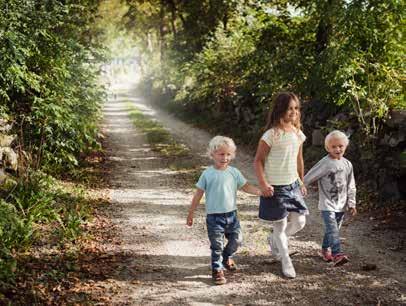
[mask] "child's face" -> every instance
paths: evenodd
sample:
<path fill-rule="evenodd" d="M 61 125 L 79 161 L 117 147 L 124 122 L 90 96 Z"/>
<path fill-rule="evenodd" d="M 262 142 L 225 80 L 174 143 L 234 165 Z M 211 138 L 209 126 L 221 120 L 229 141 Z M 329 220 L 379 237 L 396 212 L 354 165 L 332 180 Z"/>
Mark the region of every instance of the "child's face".
<path fill-rule="evenodd" d="M 225 170 L 233 158 L 235 154 L 235 150 L 232 148 L 226 145 L 220 147 L 210 155 L 213 159 L 215 168 L 221 170 Z"/>
<path fill-rule="evenodd" d="M 291 99 L 289 103 L 289 105 L 282 119 L 285 123 L 293 123 L 297 121 L 298 120 L 299 112 L 299 106 L 297 101 L 293 99 Z"/>
<path fill-rule="evenodd" d="M 331 158 L 336 159 L 341 159 L 343 156 L 347 147 L 346 141 L 344 139 L 336 138 L 331 138 L 328 143 L 327 150 Z"/>

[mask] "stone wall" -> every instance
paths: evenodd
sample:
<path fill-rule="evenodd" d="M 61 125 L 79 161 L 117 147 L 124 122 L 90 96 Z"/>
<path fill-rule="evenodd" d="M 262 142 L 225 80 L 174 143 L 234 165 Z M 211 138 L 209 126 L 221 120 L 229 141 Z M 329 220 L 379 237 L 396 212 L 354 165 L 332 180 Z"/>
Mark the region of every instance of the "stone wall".
<path fill-rule="evenodd" d="M 317 158 L 327 153 L 322 150 L 324 147 L 324 138 L 328 132 L 334 129 L 339 129 L 346 133 L 350 138 L 350 145 L 345 156 L 353 162 L 357 180 L 373 192 L 377 193 L 382 202 L 389 200 L 406 200 L 406 110 L 402 110 L 392 111 L 388 119 L 383 125 L 380 133 L 378 137 L 374 142 L 373 148 L 367 146 L 365 140 L 359 129 L 356 117 L 352 117 L 346 112 L 336 112 L 335 114 L 325 109 L 316 102 L 305 106 L 303 112 L 304 130 L 308 137 L 307 146 L 307 152 L 321 152 Z"/>
<path fill-rule="evenodd" d="M 406 199 L 406 110 L 401 110 L 397 111 L 392 111 L 384 127 L 382 137 L 379 139 L 377 147 L 380 153 L 380 160 L 381 168 L 377 175 L 377 188 L 382 194 L 382 198 L 387 199 Z"/>
<path fill-rule="evenodd" d="M 13 141 L 16 139 L 16 135 L 10 135 L 11 125 L 4 120 L 0 119 L 0 185 L 4 184 L 10 176 L 8 172 L 17 171 L 18 164 L 18 160 L 17 155 L 13 149 L 12 146 Z"/>

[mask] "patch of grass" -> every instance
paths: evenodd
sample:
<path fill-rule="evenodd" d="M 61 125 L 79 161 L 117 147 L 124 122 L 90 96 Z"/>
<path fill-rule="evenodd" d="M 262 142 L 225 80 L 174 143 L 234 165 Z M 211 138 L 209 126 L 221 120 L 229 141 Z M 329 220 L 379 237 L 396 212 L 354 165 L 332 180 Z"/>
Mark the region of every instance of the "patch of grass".
<path fill-rule="evenodd" d="M 203 169 L 199 163 L 199 162 L 192 158 L 190 150 L 187 146 L 181 143 L 177 142 L 174 138 L 160 123 L 148 116 L 143 114 L 139 109 L 132 105 L 128 104 L 130 111 L 130 117 L 135 127 L 136 127 L 145 133 L 148 142 L 152 148 L 152 149 L 168 159 L 169 169 L 177 172 L 177 175 L 184 183 L 193 187 L 199 178 Z"/>
<path fill-rule="evenodd" d="M 190 152 L 189 148 L 182 144 L 176 141 L 170 133 L 158 122 L 145 115 L 138 109 L 134 105 L 128 104 L 130 111 L 129 115 L 134 125 L 146 134 L 147 140 L 152 147 L 153 150 L 167 157 L 172 156 L 180 157 L 183 156 L 187 156 Z"/>
<path fill-rule="evenodd" d="M 188 158 L 180 158 L 182 159 L 177 159 L 168 165 L 168 168 L 173 171 L 183 172 L 187 172 L 191 175 L 197 175 L 198 179 L 200 174 L 204 169 L 204 167 L 202 166 L 196 161 L 192 159 Z"/>
<path fill-rule="evenodd" d="M 178 170 L 172 169 L 177 172 L 176 177 L 183 182 L 186 186 L 193 187 L 194 187 L 200 176 L 202 172 L 202 168 L 198 167 L 199 168 L 181 169 L 176 169 Z"/>
<path fill-rule="evenodd" d="M 6 199 L 0 201 L 0 305 L 56 304 L 74 304 L 78 301 L 84 302 L 100 301 L 100 296 L 91 292 L 78 292 L 69 290 L 75 287 L 87 289 L 81 283 L 82 279 L 93 280 L 101 277 L 111 263 L 100 255 L 103 251 L 97 242 L 113 239 L 113 231 L 107 220 L 99 215 L 98 208 L 109 203 L 103 191 L 103 179 L 107 172 L 103 165 L 103 160 L 98 153 L 86 156 L 87 163 L 84 168 L 76 169 L 79 175 L 68 181 L 55 178 L 41 172 L 34 172 L 18 183 Z M 92 274 L 87 270 L 93 266 L 102 270 Z M 90 187 L 98 187 L 94 190 L 88 193 Z M 68 174 L 59 176 L 69 178 Z M 93 253 L 91 261 L 87 258 Z M 118 268 L 116 264 L 112 269 Z M 103 234 L 98 233 L 103 230 Z"/>
<path fill-rule="evenodd" d="M 39 244 L 60 247 L 67 243 L 75 242 L 82 233 L 82 224 L 91 217 L 91 209 L 86 200 L 83 190 L 74 186 L 69 186 L 58 180 L 40 171 L 28 173 L 26 177 L 19 178 L 15 187 L 10 191 L 1 190 L 0 194 L 5 195 L 0 201 L 0 253 L 0 283 L 12 283 L 16 274 L 20 274 L 20 255 L 32 251 L 32 248 Z"/>
<path fill-rule="evenodd" d="M 74 185 L 78 186 L 82 186 L 85 190 L 89 187 L 97 188 L 101 188 L 101 184 L 102 185 L 106 183 L 106 179 L 105 172 L 108 170 L 104 168 L 105 154 L 103 150 L 95 150 L 81 157 L 79 161 L 79 167 L 71 169 L 65 172 L 59 174 L 55 177 L 60 179 L 61 181 L 74 183 Z M 104 139 L 100 139 L 101 144 Z"/>

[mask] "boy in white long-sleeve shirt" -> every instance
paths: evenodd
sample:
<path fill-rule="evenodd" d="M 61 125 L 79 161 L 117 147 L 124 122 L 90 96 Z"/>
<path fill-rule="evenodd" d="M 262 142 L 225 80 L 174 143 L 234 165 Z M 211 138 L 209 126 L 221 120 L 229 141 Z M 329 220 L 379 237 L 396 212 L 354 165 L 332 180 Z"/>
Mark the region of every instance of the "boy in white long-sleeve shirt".
<path fill-rule="evenodd" d="M 349 261 L 348 256 L 341 252 L 339 230 L 343 221 L 345 211 L 347 207 L 352 215 L 356 215 L 356 189 L 353 171 L 353 167 L 350 161 L 343 157 L 349 142 L 348 137 L 341 131 L 335 130 L 327 135 L 325 139 L 325 145 L 328 155 L 323 158 L 307 172 L 304 178 L 304 184 L 307 186 L 316 181 L 318 182 L 319 196 L 319 202 L 318 207 L 321 212 L 325 227 L 325 232 L 322 244 L 322 259 L 328 262 L 333 261 L 336 267 Z"/>

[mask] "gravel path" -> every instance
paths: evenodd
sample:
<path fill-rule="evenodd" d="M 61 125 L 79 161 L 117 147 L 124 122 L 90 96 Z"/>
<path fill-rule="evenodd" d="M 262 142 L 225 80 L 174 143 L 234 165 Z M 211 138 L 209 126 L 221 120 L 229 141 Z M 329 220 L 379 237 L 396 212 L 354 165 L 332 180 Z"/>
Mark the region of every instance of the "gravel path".
<path fill-rule="evenodd" d="M 120 287 L 119 292 L 106 291 L 117 305 L 324 305 L 406 305 L 406 273 L 405 249 L 390 251 L 404 235 L 400 233 L 373 230 L 373 224 L 361 216 L 348 220 L 342 230 L 343 248 L 351 255 L 351 262 L 343 267 L 335 268 L 321 261 L 318 254 L 322 232 L 321 220 L 317 209 L 315 191 L 307 199 L 311 212 L 305 229 L 290 240 L 290 248 L 299 253 L 292 258 L 298 275 L 296 279 L 290 280 L 282 276 L 280 265 L 270 259 L 265 239 L 268 227 L 257 219 L 257 197 L 239 193 L 238 204 L 245 244 L 239 251 L 236 259 L 240 269 L 232 274 L 227 274 L 228 284 L 221 286 L 212 286 L 209 266 L 210 253 L 205 224 L 203 204 L 196 213 L 195 225 L 191 228 L 186 227 L 185 221 L 193 190 L 190 179 L 180 170 L 173 166 L 175 162 L 201 167 L 208 165 L 209 161 L 204 155 L 207 144 L 212 135 L 181 122 L 172 116 L 147 104 L 129 88 L 115 88 L 118 94 L 105 105 L 104 129 L 106 136 L 108 163 L 111 171 L 110 184 L 111 205 L 108 213 L 120 230 L 123 241 L 120 252 L 131 253 L 131 260 L 124 264 L 113 281 Z M 193 159 L 183 160 L 161 157 L 151 149 L 142 133 L 133 127 L 127 112 L 128 101 L 163 124 L 177 140 L 187 145 L 193 153 Z M 234 163 L 252 183 L 256 183 L 252 165 L 253 157 L 239 149 Z"/>

